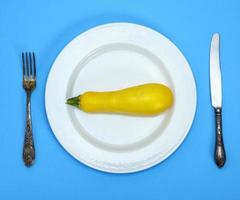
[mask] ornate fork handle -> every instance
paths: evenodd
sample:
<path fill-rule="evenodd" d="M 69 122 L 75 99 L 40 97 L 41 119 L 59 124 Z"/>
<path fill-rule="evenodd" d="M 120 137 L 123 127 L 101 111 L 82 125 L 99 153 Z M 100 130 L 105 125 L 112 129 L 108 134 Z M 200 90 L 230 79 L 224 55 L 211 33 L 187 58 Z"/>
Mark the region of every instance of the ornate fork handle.
<path fill-rule="evenodd" d="M 35 159 L 35 151 L 33 139 L 32 132 L 31 114 L 31 103 L 30 105 L 31 92 L 27 92 L 27 110 L 26 125 L 25 136 L 24 140 L 23 155 L 23 159 L 26 166 L 28 166 L 28 167 L 32 165 Z"/>

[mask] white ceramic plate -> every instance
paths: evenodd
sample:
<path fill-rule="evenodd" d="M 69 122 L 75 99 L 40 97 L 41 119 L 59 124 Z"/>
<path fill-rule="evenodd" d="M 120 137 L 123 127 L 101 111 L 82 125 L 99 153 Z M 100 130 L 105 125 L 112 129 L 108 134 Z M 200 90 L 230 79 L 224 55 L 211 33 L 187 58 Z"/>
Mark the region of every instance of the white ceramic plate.
<path fill-rule="evenodd" d="M 93 28 L 81 34 L 75 38 L 64 48 L 55 61 L 48 76 L 45 97 L 46 111 L 50 125 L 57 139 L 68 152 L 78 160 L 87 165 L 99 170 L 115 173 L 126 173 L 139 171 L 158 164 L 175 151 L 185 138 L 191 126 L 194 117 L 196 105 L 196 91 L 194 78 L 186 60 L 176 46 L 161 34 L 151 29 L 140 25 L 127 23 L 112 23 Z M 164 83 L 169 86 L 174 93 L 175 99 L 174 106 L 168 111 L 153 117 L 137 117 L 114 114 L 89 114 L 65 104 L 67 98 L 71 97 L 90 90 L 102 91 L 118 89 L 150 82 Z"/>

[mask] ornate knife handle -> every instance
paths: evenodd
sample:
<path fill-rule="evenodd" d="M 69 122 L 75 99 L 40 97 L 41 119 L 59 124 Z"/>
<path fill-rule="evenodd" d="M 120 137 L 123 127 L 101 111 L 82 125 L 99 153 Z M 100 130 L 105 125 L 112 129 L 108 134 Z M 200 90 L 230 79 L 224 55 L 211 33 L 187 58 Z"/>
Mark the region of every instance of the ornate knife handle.
<path fill-rule="evenodd" d="M 224 145 L 222 133 L 222 109 L 220 108 L 215 108 L 216 124 L 216 136 L 215 153 L 215 161 L 218 167 L 220 168 L 224 166 L 226 159 L 226 155 Z"/>
<path fill-rule="evenodd" d="M 35 151 L 32 132 L 31 114 L 30 100 L 31 95 L 29 92 L 27 95 L 27 112 L 26 127 L 24 140 L 23 155 L 23 159 L 26 166 L 29 167 L 32 165 L 35 159 Z"/>

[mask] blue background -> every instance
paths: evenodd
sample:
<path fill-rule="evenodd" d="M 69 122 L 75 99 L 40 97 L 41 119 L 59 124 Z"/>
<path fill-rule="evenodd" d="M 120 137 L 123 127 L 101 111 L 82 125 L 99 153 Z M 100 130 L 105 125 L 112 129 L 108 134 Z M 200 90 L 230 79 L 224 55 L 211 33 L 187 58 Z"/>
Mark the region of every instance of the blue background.
<path fill-rule="evenodd" d="M 68 0 L 14 1 L 0 0 L 0 89 L 1 93 L 0 104 L 1 108 L 0 123 L 0 199 L 95 199 L 104 200 L 137 199 L 141 200 L 168 199 L 240 199 L 240 141 L 239 120 L 240 108 L 239 104 L 240 92 L 239 76 L 240 72 L 239 50 L 240 42 L 239 38 L 240 34 L 240 2 L 236 0 L 203 0 L 199 1 L 181 0 L 144 0 L 140 1 L 118 0 L 114 1 L 102 0 L 83 1 L 79 0 Z M 197 111 L 193 125 L 187 138 L 177 151 L 163 163 L 143 172 L 123 175 L 117 175 L 100 172 L 87 167 L 72 158 L 60 145 L 49 127 L 44 106 L 44 92 L 48 73 L 56 57 L 64 46 L 73 38 L 89 28 L 100 24 L 119 21 L 124 22 L 132 22 L 151 27 L 165 35 L 179 47 L 189 62 L 196 80 L 198 95 Z M 209 48 L 212 32 L 221 32 L 221 57 L 223 81 L 223 122 L 225 145 L 227 153 L 227 162 L 224 168 L 220 170 L 216 167 L 213 161 L 214 133 L 214 116 L 210 101 L 209 80 Z M 22 149 L 25 120 L 25 94 L 22 88 L 21 51 L 34 50 L 37 56 L 37 88 L 33 94 L 32 107 L 35 143 L 37 154 L 35 165 L 31 168 L 27 168 L 23 165 L 22 156 Z"/>

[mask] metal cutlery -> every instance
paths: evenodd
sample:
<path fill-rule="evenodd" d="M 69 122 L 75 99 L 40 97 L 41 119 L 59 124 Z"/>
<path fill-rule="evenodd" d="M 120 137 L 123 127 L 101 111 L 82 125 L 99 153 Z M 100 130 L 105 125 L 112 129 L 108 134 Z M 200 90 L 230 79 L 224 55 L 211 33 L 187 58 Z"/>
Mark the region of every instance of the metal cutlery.
<path fill-rule="evenodd" d="M 222 132 L 222 90 L 221 71 L 220 66 L 219 45 L 220 41 L 218 33 L 215 33 L 212 38 L 211 44 L 210 55 L 210 76 L 211 94 L 212 106 L 214 107 L 216 122 L 216 138 L 215 149 L 214 158 L 217 165 L 220 168 L 224 166 L 226 160 L 226 156 L 223 139 Z"/>
<path fill-rule="evenodd" d="M 31 110 L 31 95 L 36 86 L 36 69 L 35 54 L 33 53 L 29 53 L 25 52 L 27 53 L 22 53 L 22 58 L 23 78 L 23 87 L 26 93 L 26 125 L 24 141 L 23 154 L 23 159 L 26 166 L 30 167 L 33 163 L 35 159 L 35 151 L 33 137 L 32 131 Z"/>

